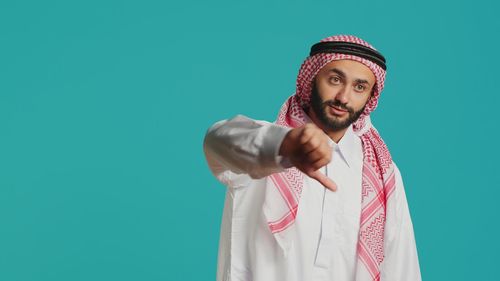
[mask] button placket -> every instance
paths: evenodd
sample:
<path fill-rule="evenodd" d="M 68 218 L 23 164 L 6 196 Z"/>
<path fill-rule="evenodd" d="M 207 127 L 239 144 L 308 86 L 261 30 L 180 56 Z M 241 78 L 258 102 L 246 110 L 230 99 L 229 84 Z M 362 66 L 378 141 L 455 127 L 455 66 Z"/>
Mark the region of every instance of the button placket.
<path fill-rule="evenodd" d="M 335 213 L 334 209 L 338 202 L 338 197 L 335 192 L 332 192 L 325 188 L 324 188 L 322 208 L 321 225 L 320 235 L 317 252 L 315 262 L 315 266 L 324 268 L 328 268 L 331 264 L 331 260 L 333 253 L 333 249 L 335 245 L 335 236 L 338 236 L 338 230 L 335 226 L 334 213 Z M 325 166 L 324 171 L 325 175 L 331 178 L 331 175 L 329 175 L 330 164 Z"/>

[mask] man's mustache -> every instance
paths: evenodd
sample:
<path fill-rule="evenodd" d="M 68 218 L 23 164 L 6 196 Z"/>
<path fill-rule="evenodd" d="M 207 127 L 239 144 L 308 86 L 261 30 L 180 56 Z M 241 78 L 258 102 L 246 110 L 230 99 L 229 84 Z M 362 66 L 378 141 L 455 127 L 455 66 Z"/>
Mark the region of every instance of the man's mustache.
<path fill-rule="evenodd" d="M 341 103 L 337 100 L 326 100 L 328 101 L 324 101 L 323 104 L 329 106 L 334 106 L 341 109 L 345 110 L 352 114 L 354 111 L 353 109 L 349 107 L 344 104 Z"/>

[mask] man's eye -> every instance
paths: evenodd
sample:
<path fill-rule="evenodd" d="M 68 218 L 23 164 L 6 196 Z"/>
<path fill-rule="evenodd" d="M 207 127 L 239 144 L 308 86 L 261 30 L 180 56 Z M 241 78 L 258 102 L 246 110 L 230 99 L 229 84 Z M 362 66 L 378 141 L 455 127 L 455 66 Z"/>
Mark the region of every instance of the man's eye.
<path fill-rule="evenodd" d="M 334 84 L 338 84 L 340 81 L 339 77 L 338 77 L 334 76 L 336 77 L 331 77 L 330 79 L 330 83 L 331 82 Z"/>
<path fill-rule="evenodd" d="M 359 83 L 356 87 L 357 90 L 359 91 L 363 91 L 367 88 L 366 87 L 360 84 Z"/>

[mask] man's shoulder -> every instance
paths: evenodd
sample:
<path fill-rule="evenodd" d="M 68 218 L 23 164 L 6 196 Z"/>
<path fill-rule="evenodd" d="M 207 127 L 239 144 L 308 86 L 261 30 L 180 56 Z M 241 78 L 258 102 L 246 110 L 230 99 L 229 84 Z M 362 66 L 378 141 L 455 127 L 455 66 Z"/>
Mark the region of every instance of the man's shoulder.
<path fill-rule="evenodd" d="M 398 166 L 394 160 L 392 162 L 394 169 L 394 171 L 395 173 L 399 173 L 400 175 L 400 170 Z"/>
<path fill-rule="evenodd" d="M 233 117 L 227 120 L 228 121 L 235 122 L 239 122 L 252 123 L 256 125 L 264 125 L 271 124 L 274 122 L 270 122 L 266 120 L 264 120 L 252 118 L 242 114 L 238 114 Z"/>

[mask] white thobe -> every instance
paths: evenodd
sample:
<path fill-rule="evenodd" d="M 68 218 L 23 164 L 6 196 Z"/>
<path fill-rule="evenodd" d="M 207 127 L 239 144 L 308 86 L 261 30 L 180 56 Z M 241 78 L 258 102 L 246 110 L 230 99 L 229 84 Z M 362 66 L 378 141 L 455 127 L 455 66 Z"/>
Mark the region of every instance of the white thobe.
<path fill-rule="evenodd" d="M 238 115 L 231 119 L 217 122 L 207 132 L 204 142 L 205 157 L 214 176 L 227 187 L 220 235 L 217 274 L 217 281 L 284 281 L 309 281 L 336 280 L 340 281 L 359 280 L 364 278 L 356 278 L 357 252 L 358 233 L 361 209 L 361 189 L 363 157 L 361 139 L 354 133 L 351 125 L 338 143 L 330 142 L 333 148 L 332 161 L 320 170 L 337 183 L 338 190 L 334 192 L 327 189 L 315 180 L 305 175 L 298 212 L 295 222 L 294 238 L 289 253 L 285 256 L 269 229 L 263 210 L 265 190 L 265 177 L 273 173 L 284 171 L 288 164 L 278 153 L 282 141 L 289 129 L 269 122 L 251 119 L 242 115 Z M 406 281 L 421 280 L 418 258 L 412 223 L 400 172 L 395 164 L 396 188 L 387 206 L 387 214 L 384 239 L 384 249 L 385 257 L 381 267 L 381 281 Z M 367 271 L 366 280 L 370 280 Z"/>

